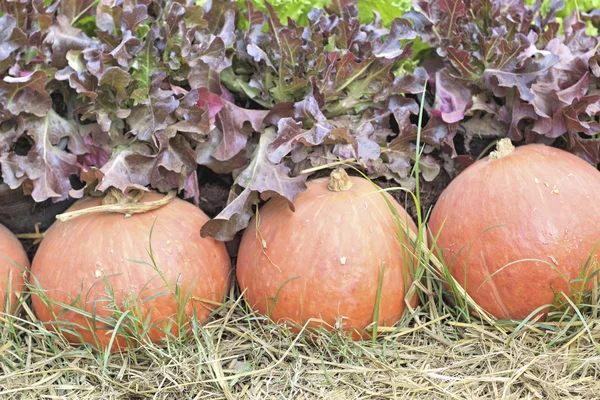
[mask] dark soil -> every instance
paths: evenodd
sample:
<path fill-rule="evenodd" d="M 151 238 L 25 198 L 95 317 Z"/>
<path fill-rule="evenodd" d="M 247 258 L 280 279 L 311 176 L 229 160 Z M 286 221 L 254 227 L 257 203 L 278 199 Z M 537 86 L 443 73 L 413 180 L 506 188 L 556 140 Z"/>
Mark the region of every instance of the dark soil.
<path fill-rule="evenodd" d="M 213 218 L 219 214 L 224 209 L 227 204 L 230 188 L 222 184 L 213 182 L 204 182 L 200 184 L 200 201 L 199 205 L 200 209 L 206 213 L 209 217 Z"/>
<path fill-rule="evenodd" d="M 20 240 L 27 254 L 29 261 L 32 262 L 36 252 L 39 246 L 39 243 L 36 243 L 36 241 L 28 239 L 22 239 Z"/>
<path fill-rule="evenodd" d="M 214 174 L 205 176 L 211 180 L 209 181 L 204 181 L 200 180 L 199 184 L 200 190 L 200 201 L 199 208 L 203 211 L 212 219 L 216 216 L 227 206 L 227 202 L 231 186 Z M 231 241 L 225 243 L 229 254 L 231 258 L 235 259 L 237 254 L 241 238 L 243 232 L 239 232 Z"/>
<path fill-rule="evenodd" d="M 233 181 L 232 177 L 228 175 L 220 175 L 215 173 L 209 169 L 201 166 L 198 170 L 198 178 L 200 199 L 199 208 L 211 218 L 213 218 L 221 212 L 226 207 L 229 194 Z"/>
<path fill-rule="evenodd" d="M 63 212 L 75 202 L 74 198 L 59 202 L 55 202 L 48 200 L 40 203 L 36 203 L 31 196 L 24 194 L 21 188 L 13 190 L 6 184 L 0 182 L 0 223 L 16 234 L 27 233 L 34 233 L 36 223 L 40 223 L 40 230 L 46 230 L 54 221 L 56 215 Z"/>
<path fill-rule="evenodd" d="M 445 170 L 442 168 L 439 174 L 432 182 L 427 182 L 422 179 L 420 181 L 420 196 L 421 214 L 424 220 L 437 201 L 440 195 L 450 182 L 451 178 Z M 400 190 L 393 190 L 389 192 L 406 210 L 415 223 L 417 222 L 417 209 L 412 196 L 404 191 Z M 375 181 L 381 188 L 387 188 L 398 187 L 397 182 L 380 179 Z"/>
<path fill-rule="evenodd" d="M 50 200 L 40 203 L 36 203 L 31 196 L 25 195 L 21 189 L 12 190 L 6 185 L 0 182 L 0 223 L 15 234 L 22 234 L 35 233 L 35 226 L 38 222 L 40 232 L 45 231 L 55 220 L 55 216 L 65 211 L 76 200 L 72 199 L 55 203 Z M 31 261 L 38 246 L 33 240 L 21 240 L 22 243 Z"/>
<path fill-rule="evenodd" d="M 205 167 L 199 167 L 198 172 L 199 189 L 200 197 L 199 208 L 211 218 L 216 217 L 227 205 L 230 191 L 234 181 L 230 175 L 220 175 Z M 229 254 L 232 259 L 236 258 L 241 236 L 243 232 L 239 232 L 231 241 L 225 243 Z"/>

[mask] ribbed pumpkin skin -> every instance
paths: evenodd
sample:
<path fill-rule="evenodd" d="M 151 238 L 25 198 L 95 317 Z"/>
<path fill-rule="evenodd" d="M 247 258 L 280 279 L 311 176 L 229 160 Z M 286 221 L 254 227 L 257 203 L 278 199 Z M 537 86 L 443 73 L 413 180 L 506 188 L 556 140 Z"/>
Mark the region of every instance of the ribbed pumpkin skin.
<path fill-rule="evenodd" d="M 13 313 L 16 309 L 18 305 L 16 294 L 23 291 L 24 287 L 24 277 L 28 272 L 22 268 L 29 268 L 29 261 L 25 252 L 20 242 L 15 235 L 0 223 L 0 312 L 5 313 Z M 9 306 L 7 310 L 7 297 L 9 296 Z"/>
<path fill-rule="evenodd" d="M 600 172 L 578 157 L 561 150 L 542 145 L 532 144 L 518 147 L 513 153 L 496 160 L 485 158 L 472 165 L 456 177 L 441 195 L 431 214 L 429 227 L 433 236 L 439 235 L 437 243 L 452 274 L 481 307 L 500 319 L 524 319 L 537 308 L 554 301 L 553 288 L 568 295 L 572 292 L 567 282 L 577 278 L 600 237 L 600 225 L 596 222 L 600 213 Z M 523 261 L 506 267 L 481 286 L 488 277 L 509 263 L 526 259 L 544 260 L 540 261 Z M 595 261 L 600 253 L 599 246 L 593 254 Z M 537 315 L 546 316 L 548 309 Z"/>
<path fill-rule="evenodd" d="M 128 296 L 146 299 L 159 293 L 167 293 L 139 304 L 142 308 L 143 321 L 151 309 L 154 328 L 150 330 L 149 337 L 154 343 L 164 337 L 164 324 L 171 318 L 174 323 L 170 332 L 177 334 L 177 300 L 172 294 L 178 280 L 181 288 L 181 302 L 185 301 L 191 288 L 193 298 L 187 301 L 184 309 L 188 319 L 192 317 L 194 310 L 199 321 L 205 320 L 215 306 L 200 300 L 204 299 L 221 303 L 228 288 L 231 268 L 231 262 L 224 244 L 208 238 L 201 238 L 199 232 L 202 226 L 209 218 L 200 210 L 191 204 L 177 198 L 159 209 L 125 218 L 122 214 L 92 214 L 63 222 L 57 221 L 50 227 L 37 252 L 32 265 L 31 276 L 36 278 L 47 297 L 55 301 L 70 304 L 80 295 L 86 311 L 104 317 L 110 315 L 105 279 L 112 288 L 117 304 L 122 305 Z M 32 296 L 34 312 L 42 322 L 55 321 L 49 309 L 38 296 Z M 139 264 L 128 260 L 151 262 L 148 253 L 150 234 L 153 223 L 152 240 L 152 250 L 156 264 L 171 287 L 166 286 L 165 282 L 151 266 Z M 71 310 L 60 316 L 60 321 L 69 321 L 87 327 L 84 317 Z M 110 340 L 113 330 L 103 329 L 102 323 L 98 322 L 97 334 L 100 344 L 106 348 Z M 101 199 L 89 197 L 74 204 L 69 211 L 100 205 Z M 77 330 L 86 342 L 96 344 L 94 336 L 89 330 L 81 328 Z M 155 193 L 147 193 L 141 201 L 152 201 L 163 197 Z M 118 335 L 118 345 L 109 350 L 114 351 L 126 345 L 124 338 Z M 66 338 L 75 343 L 79 341 L 74 335 L 65 334 Z M 54 312 L 58 314 L 63 308 L 54 304 Z M 37 283 L 31 278 L 32 286 Z"/>
<path fill-rule="evenodd" d="M 276 323 L 291 322 L 291 327 L 304 325 L 310 318 L 318 318 L 333 326 L 340 315 L 344 317 L 343 329 L 352 332 L 355 339 L 365 336 L 360 331 L 373 322 L 374 311 L 382 263 L 386 264 L 381 296 L 379 325 L 392 325 L 400 319 L 404 310 L 405 289 L 411 285 L 410 272 L 406 267 L 413 261 L 397 239 L 398 227 L 388 204 L 368 180 L 350 176 L 354 186 L 347 192 L 333 192 L 327 189 L 327 179 L 318 179 L 307 182 L 307 190 L 294 198 L 295 213 L 290 210 L 287 202 L 279 198 L 271 199 L 259 212 L 258 232 L 256 216 L 252 219 L 242 238 L 239 250 L 236 269 L 237 279 L 247 302 L 257 313 L 270 316 Z M 389 199 L 396 205 L 399 215 L 409 221 L 410 228 L 416 231 L 416 227 L 401 206 L 388 194 Z M 321 326 L 315 322 L 308 326 Z M 277 297 L 277 302 L 268 299 Z"/>

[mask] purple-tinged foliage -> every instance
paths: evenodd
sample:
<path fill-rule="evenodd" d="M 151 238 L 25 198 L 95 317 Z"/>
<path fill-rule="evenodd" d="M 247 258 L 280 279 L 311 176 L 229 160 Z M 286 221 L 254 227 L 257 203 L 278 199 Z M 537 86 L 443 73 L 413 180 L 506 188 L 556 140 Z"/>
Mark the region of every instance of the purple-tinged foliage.
<path fill-rule="evenodd" d="M 421 12 L 410 15 L 421 37 L 436 51 L 432 56 L 441 61 L 442 68 L 435 70 L 434 90 L 435 100 L 430 111 L 431 118 L 425 130 L 441 137 L 455 135 L 458 123 L 467 138 L 477 135 L 469 121 L 491 115 L 494 123 L 488 125 L 488 136 L 506 137 L 516 141 L 551 143 L 563 135 L 567 140 L 567 148 L 592 163 L 599 163 L 598 141 L 595 137 L 599 132 L 600 100 L 598 59 L 599 38 L 586 35 L 586 19 L 597 19 L 597 13 L 582 14 L 576 11 L 562 22 L 562 32 L 555 15 L 564 5 L 562 0 L 550 1 L 543 8 L 541 0 L 527 7 L 523 1 L 481 0 L 420 0 L 412 2 Z"/>
<path fill-rule="evenodd" d="M 230 103 L 231 99 L 222 93 L 219 74 L 231 65 L 229 53 L 234 43 L 236 11 L 234 1 L 216 1 L 197 6 L 190 1 L 152 0 L 102 0 L 97 3 L 86 0 L 66 0 L 45 5 L 39 0 L 28 2 L 8 0 L 2 3 L 0 23 L 0 74 L 0 123 L 3 128 L 0 139 L 0 158 L 3 180 L 12 188 L 22 187 L 31 193 L 36 201 L 65 199 L 69 196 L 80 197 L 86 192 L 116 187 L 126 192 L 131 189 L 185 190 L 185 196 L 197 198 L 196 172 L 198 155 L 218 129 L 222 131 L 222 142 L 216 154 L 228 159 L 244 148 L 249 132 L 243 125 L 244 118 L 252 118 L 252 129 L 258 130 L 265 111 L 243 110 Z M 96 23 L 91 36 L 78 27 L 79 20 L 90 15 Z M 73 190 L 70 178 L 75 175 L 88 185 L 84 190 Z M 227 143 L 237 143 L 237 147 L 226 147 Z"/>
<path fill-rule="evenodd" d="M 250 195 L 250 189 L 268 196 L 275 194 L 283 195 L 291 203 L 295 195 L 303 189 L 307 175 L 299 175 L 302 170 L 327 163 L 332 157 L 358 160 L 371 177 L 384 176 L 403 184 L 411 185 L 411 152 L 414 159 L 414 149 L 410 145 L 388 148 L 388 137 L 398 136 L 392 129 L 389 119 L 396 117 L 400 130 L 400 137 L 414 140 L 417 129 L 409 117 L 419 113 L 416 100 L 400 95 L 422 93 L 427 77 L 425 70 L 418 68 L 411 75 L 395 72 L 412 54 L 412 41 L 417 35 L 408 19 L 395 19 L 389 29 L 382 26 L 379 17 L 366 26 L 359 22 L 356 1 L 337 1 L 327 10 L 313 10 L 308 16 L 309 26 L 299 26 L 290 19 L 284 26 L 270 4 L 266 3 L 267 14 L 256 10 L 251 2 L 247 2 L 248 29 L 238 33 L 231 69 L 225 70 L 222 77 L 225 86 L 236 95 L 271 111 L 263 121 L 274 125 L 262 134 L 251 156 L 251 164 L 238 175 L 228 206 L 202 233 L 220 238 L 228 237 L 246 225 L 252 213 L 251 205 L 258 202 L 258 197 Z M 430 156 L 423 167 L 425 179 L 433 179 L 440 169 Z M 236 136 L 241 142 L 247 137 L 239 132 Z M 251 119 L 246 118 L 252 127 L 257 128 Z"/>

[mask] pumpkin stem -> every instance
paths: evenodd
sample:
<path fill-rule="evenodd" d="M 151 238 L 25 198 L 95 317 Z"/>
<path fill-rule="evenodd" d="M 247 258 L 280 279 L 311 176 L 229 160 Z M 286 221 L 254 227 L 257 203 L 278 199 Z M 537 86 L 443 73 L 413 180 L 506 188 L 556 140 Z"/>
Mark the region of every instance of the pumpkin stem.
<path fill-rule="evenodd" d="M 131 190 L 132 195 L 126 195 L 120 190 L 113 187 L 110 187 L 102 200 L 102 205 L 126 204 L 133 203 L 138 203 L 141 198 L 143 197 L 145 192 L 141 190 Z"/>
<path fill-rule="evenodd" d="M 497 160 L 512 153 L 516 149 L 509 138 L 504 138 L 499 140 L 497 144 L 496 150 L 490 153 L 489 158 L 491 160 Z"/>
<path fill-rule="evenodd" d="M 176 195 L 176 191 L 170 191 L 164 198 L 154 201 L 141 203 L 140 201 L 145 192 L 143 191 L 136 191 L 134 195 L 130 197 L 125 195 L 118 189 L 111 187 L 102 200 L 102 205 L 85 209 L 65 213 L 55 216 L 60 221 L 65 221 L 82 216 L 97 213 L 118 213 L 125 214 L 125 217 L 129 217 L 134 214 L 145 213 L 159 208 L 169 203 Z"/>
<path fill-rule="evenodd" d="M 331 172 L 328 184 L 328 189 L 332 191 L 338 192 L 345 191 L 349 190 L 353 184 L 345 170 L 341 168 L 337 168 Z"/>

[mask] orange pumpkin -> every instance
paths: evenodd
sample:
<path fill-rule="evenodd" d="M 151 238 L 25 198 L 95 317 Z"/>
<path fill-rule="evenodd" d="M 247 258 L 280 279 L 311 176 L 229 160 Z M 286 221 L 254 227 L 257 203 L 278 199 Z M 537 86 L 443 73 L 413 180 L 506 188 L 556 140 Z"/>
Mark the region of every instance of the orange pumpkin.
<path fill-rule="evenodd" d="M 31 285 L 38 285 L 52 304 L 49 308 L 41 296 L 33 295 L 33 310 L 41 321 L 51 323 L 58 321 L 65 336 L 74 343 L 80 342 L 79 335 L 85 342 L 104 347 L 109 344 L 114 328 L 105 322 L 110 318 L 114 322 L 121 315 L 112 313 L 117 306 L 139 320 L 138 333 L 145 332 L 151 342 L 159 342 L 167 333 L 178 334 L 179 322 L 188 323 L 192 317 L 203 323 L 215 307 L 215 303 L 222 302 L 228 289 L 231 264 L 225 245 L 210 238 L 200 238 L 199 229 L 210 219 L 199 209 L 186 201 L 176 198 L 163 207 L 128 217 L 114 213 L 98 213 L 82 216 L 62 222 L 58 220 L 49 228 L 35 256 L 31 270 Z M 101 198 L 89 197 L 76 202 L 68 211 L 80 210 L 101 205 Z M 111 351 L 133 344 L 119 333 Z M 160 194 L 146 193 L 141 202 L 159 200 Z M 154 266 L 148 253 L 150 236 Z M 77 311 L 63 309 L 65 305 L 73 305 Z M 175 295 L 177 283 L 180 291 L 179 297 Z M 76 330 L 76 334 L 69 333 L 67 329 Z M 177 316 L 184 315 L 183 321 Z"/>
<path fill-rule="evenodd" d="M 330 179 L 317 179 L 307 182 L 307 189 L 294 198 L 295 212 L 291 211 L 287 201 L 281 198 L 272 198 L 251 221 L 242 238 L 237 259 L 236 275 L 246 301 L 256 312 L 269 316 L 275 323 L 286 323 L 295 331 L 308 322 L 308 327 L 320 327 L 327 330 L 338 327 L 351 332 L 355 339 L 366 337 L 365 328 L 373 322 L 380 278 L 384 264 L 384 275 L 380 293 L 379 326 L 391 326 L 400 319 L 405 308 L 405 296 L 411 283 L 411 266 L 414 260 L 407 240 L 384 197 L 368 180 L 358 177 L 350 177 L 341 169 L 333 172 Z M 414 232 L 417 228 L 405 211 L 387 192 L 386 197 L 394 204 L 399 215 Z"/>
<path fill-rule="evenodd" d="M 479 306 L 499 319 L 524 319 L 540 307 L 551 304 L 561 292 L 570 297 L 574 290 L 583 290 L 580 277 L 590 276 L 594 271 L 600 247 L 595 248 L 600 238 L 600 225 L 594 222 L 600 213 L 600 172 L 579 157 L 562 150 L 538 144 L 531 144 L 514 148 L 508 139 L 503 139 L 491 155 L 473 164 L 455 178 L 441 195 L 430 216 L 429 227 L 432 237 L 438 236 L 436 245 L 454 277 L 466 290 Z M 534 316 L 545 317 L 550 308 L 544 308 Z"/>
<path fill-rule="evenodd" d="M 18 307 L 17 294 L 23 291 L 25 279 L 29 266 L 29 261 L 27 255 L 20 242 L 15 235 L 0 223 L 0 312 L 5 313 L 14 313 Z"/>

